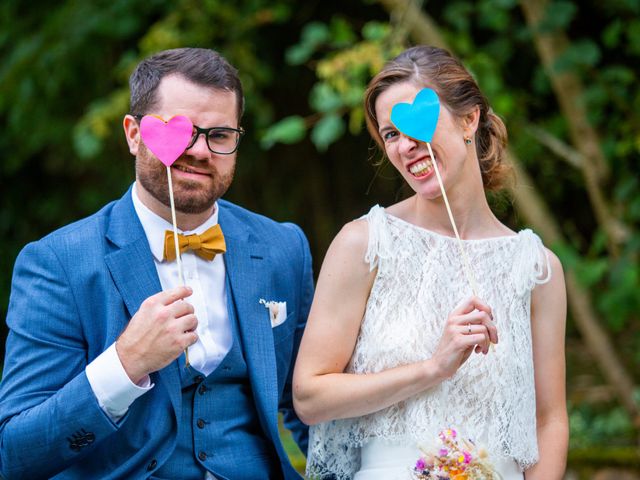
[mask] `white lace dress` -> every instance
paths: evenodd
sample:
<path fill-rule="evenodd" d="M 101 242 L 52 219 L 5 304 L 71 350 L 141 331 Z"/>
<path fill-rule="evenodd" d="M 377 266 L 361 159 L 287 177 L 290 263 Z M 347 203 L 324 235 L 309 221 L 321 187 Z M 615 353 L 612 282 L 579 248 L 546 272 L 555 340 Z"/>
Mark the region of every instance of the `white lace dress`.
<path fill-rule="evenodd" d="M 418 395 L 369 415 L 324 423 L 311 427 L 306 473 L 311 477 L 366 480 L 411 478 L 411 471 L 420 453 L 419 447 L 428 450 L 435 449 L 439 431 L 451 427 L 489 452 L 491 462 L 506 480 L 522 478 L 522 471 L 537 462 L 536 415 L 530 317 L 531 292 L 535 285 L 549 280 L 551 273 L 545 250 L 539 237 L 529 230 L 523 230 L 516 235 L 463 241 L 479 289 L 478 296 L 491 306 L 499 334 L 499 342 L 487 355 L 473 354 L 453 377 Z M 464 274 L 456 239 L 423 229 L 386 213 L 383 208 L 375 205 L 365 217 L 369 225 L 369 243 L 365 261 L 377 271 L 355 348 L 346 371 L 356 373 L 372 373 L 430 358 L 434 353 L 448 315 L 462 299 L 472 294 Z"/>

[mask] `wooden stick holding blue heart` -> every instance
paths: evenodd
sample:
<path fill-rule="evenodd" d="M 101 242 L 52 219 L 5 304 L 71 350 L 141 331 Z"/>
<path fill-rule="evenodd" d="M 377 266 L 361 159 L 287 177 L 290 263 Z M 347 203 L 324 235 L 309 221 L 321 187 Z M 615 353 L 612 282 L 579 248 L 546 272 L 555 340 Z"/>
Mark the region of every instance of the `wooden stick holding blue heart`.
<path fill-rule="evenodd" d="M 190 142 L 193 134 L 193 125 L 189 118 L 183 115 L 174 116 L 166 122 L 161 118 L 151 115 L 145 115 L 140 122 L 140 135 L 146 146 L 166 167 L 172 219 L 173 235 L 180 284 L 185 285 L 184 275 L 179 247 L 175 206 L 171 170 L 171 165 L 183 154 Z M 188 346 L 185 350 L 185 365 L 189 366 Z"/>
<path fill-rule="evenodd" d="M 436 176 L 453 230 L 456 237 L 461 256 L 465 275 L 474 295 L 477 296 L 478 292 L 477 284 L 474 277 L 466 251 L 459 235 L 435 157 L 432 150 L 431 141 L 435 132 L 439 118 L 440 106 L 439 98 L 435 91 L 429 88 L 424 88 L 418 92 L 412 104 L 398 103 L 392 108 L 391 121 L 397 130 L 407 137 L 427 145 Z"/>

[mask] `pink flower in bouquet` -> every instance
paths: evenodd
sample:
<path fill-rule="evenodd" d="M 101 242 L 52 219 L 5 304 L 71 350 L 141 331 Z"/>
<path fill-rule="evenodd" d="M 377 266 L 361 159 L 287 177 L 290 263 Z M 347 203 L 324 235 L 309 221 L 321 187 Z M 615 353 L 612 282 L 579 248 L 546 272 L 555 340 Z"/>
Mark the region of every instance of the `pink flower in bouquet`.
<path fill-rule="evenodd" d="M 478 449 L 474 443 L 468 439 L 457 440 L 457 432 L 453 429 L 445 429 L 438 434 L 442 446 L 437 450 L 437 454 L 425 452 L 425 455 L 419 458 L 413 470 L 413 478 L 417 480 L 496 480 L 500 478 L 488 461 L 486 453 L 483 449 Z"/>
<path fill-rule="evenodd" d="M 439 433 L 439 437 L 441 441 L 445 442 L 450 439 L 454 441 L 457 435 L 457 434 L 456 430 L 452 429 L 448 429 L 444 430 Z"/>

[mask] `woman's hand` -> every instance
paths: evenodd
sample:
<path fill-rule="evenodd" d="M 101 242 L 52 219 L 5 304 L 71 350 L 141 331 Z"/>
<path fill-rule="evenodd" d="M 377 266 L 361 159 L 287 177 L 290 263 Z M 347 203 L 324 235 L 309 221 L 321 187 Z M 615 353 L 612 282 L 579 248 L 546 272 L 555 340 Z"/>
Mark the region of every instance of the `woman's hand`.
<path fill-rule="evenodd" d="M 498 343 L 498 337 L 497 330 L 492 320 L 492 313 L 491 308 L 476 297 L 471 297 L 462 301 L 449 315 L 441 338 L 432 359 L 438 367 L 442 376 L 446 378 L 453 376 L 460 367 L 469 357 L 473 352 L 487 354 L 491 343 Z"/>

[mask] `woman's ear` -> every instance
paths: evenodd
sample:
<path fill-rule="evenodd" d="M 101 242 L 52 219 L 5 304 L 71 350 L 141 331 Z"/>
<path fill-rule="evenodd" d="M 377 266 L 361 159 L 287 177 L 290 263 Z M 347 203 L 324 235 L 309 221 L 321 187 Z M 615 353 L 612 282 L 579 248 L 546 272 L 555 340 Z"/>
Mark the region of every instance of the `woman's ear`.
<path fill-rule="evenodd" d="M 480 113 L 480 108 L 476 105 L 473 110 L 462 117 L 462 126 L 465 132 L 465 136 L 472 137 L 474 136 L 478 128 Z"/>
<path fill-rule="evenodd" d="M 123 127 L 125 134 L 126 140 L 128 144 L 130 153 L 135 156 L 137 155 L 141 139 L 140 138 L 140 128 L 139 123 L 132 115 L 126 114 L 123 120 Z"/>

